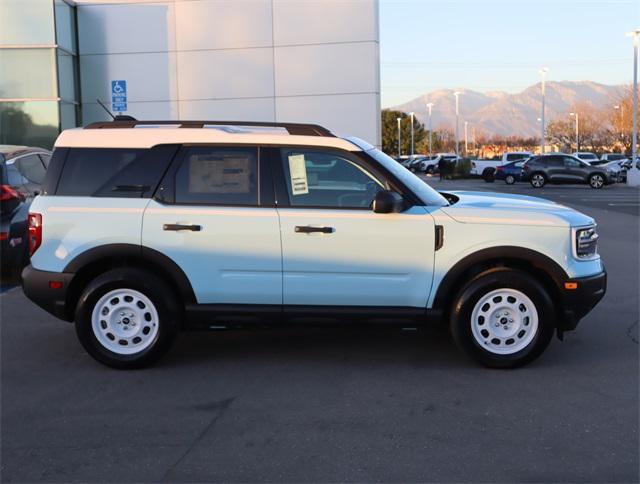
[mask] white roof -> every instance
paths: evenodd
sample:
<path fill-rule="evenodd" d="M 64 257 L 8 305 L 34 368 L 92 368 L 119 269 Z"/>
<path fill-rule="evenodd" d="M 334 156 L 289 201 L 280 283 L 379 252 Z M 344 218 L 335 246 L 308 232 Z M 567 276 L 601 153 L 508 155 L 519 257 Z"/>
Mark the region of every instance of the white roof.
<path fill-rule="evenodd" d="M 90 129 L 76 128 L 63 131 L 56 140 L 55 147 L 115 148 L 147 148 L 160 144 L 207 143 L 234 144 L 247 144 L 270 145 L 270 144 L 308 146 L 332 147 L 349 151 L 363 151 L 357 145 L 342 138 L 326 136 L 313 136 L 291 135 L 285 132 L 231 132 L 220 129 L 204 128 L 180 128 L 170 125 L 169 127 L 163 126 L 139 128 L 111 128 Z"/>

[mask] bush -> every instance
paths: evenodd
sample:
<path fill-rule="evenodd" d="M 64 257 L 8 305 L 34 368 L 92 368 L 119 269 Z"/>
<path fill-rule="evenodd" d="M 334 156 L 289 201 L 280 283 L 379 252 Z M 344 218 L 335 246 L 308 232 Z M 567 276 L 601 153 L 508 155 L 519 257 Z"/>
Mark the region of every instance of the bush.
<path fill-rule="evenodd" d="M 457 162 L 453 174 L 455 178 L 469 178 L 471 170 L 471 160 L 468 158 L 463 158 Z"/>

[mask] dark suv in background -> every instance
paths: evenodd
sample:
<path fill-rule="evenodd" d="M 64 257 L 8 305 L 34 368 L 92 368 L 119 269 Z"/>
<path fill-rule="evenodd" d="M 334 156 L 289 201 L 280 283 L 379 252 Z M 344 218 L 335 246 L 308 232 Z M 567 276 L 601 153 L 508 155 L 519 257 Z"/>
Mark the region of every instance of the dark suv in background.
<path fill-rule="evenodd" d="M 613 182 L 612 176 L 605 167 L 594 166 L 590 165 L 574 156 L 563 154 L 553 154 L 532 157 L 523 165 L 523 180 L 528 181 L 535 188 L 541 188 L 547 183 L 563 183 L 588 184 L 593 188 L 599 189 L 605 185 Z"/>
<path fill-rule="evenodd" d="M 29 207 L 34 197 L 39 194 L 50 158 L 51 153 L 41 148 L 33 148 L 22 146 L 0 145 L 0 249 L 1 271 L 2 275 L 14 279 L 28 262 L 28 251 L 27 220 Z"/>

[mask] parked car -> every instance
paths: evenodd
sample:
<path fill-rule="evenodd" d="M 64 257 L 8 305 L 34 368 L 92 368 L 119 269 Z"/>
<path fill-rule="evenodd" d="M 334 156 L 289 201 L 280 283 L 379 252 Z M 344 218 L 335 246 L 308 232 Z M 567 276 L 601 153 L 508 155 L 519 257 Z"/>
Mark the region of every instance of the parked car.
<path fill-rule="evenodd" d="M 50 157 L 50 152 L 39 148 L 33 148 L 22 146 L 0 145 L 0 249 L 1 271 L 4 276 L 15 277 L 28 262 L 27 221 L 29 207 L 34 197 L 39 193 Z"/>
<path fill-rule="evenodd" d="M 576 152 L 572 155 L 577 158 L 578 158 L 583 161 L 588 163 L 591 165 L 597 165 L 598 161 L 600 160 L 597 156 L 596 154 L 589 152 Z"/>
<path fill-rule="evenodd" d="M 618 172 L 618 177 L 617 181 L 622 183 L 626 183 L 627 179 L 627 171 L 631 168 L 632 164 L 631 160 L 629 157 L 628 159 L 624 159 L 618 162 L 620 166 L 620 170 Z M 636 161 L 636 168 L 640 169 L 640 161 Z"/>
<path fill-rule="evenodd" d="M 459 348 L 488 367 L 506 368 L 525 364 L 540 356 L 554 335 L 572 330 L 605 294 L 606 274 L 597 251 L 598 236 L 594 219 L 565 206 L 534 197 L 461 191 L 440 193 L 373 146 L 356 138 L 340 138 L 318 125 L 245 122 L 240 135 L 221 122 L 153 122 L 154 129 L 133 129 L 150 123 L 118 119 L 60 133 L 42 191 L 34 201 L 29 212 L 29 244 L 32 263 L 23 270 L 23 289 L 28 298 L 63 320 L 74 321 L 77 336 L 88 353 L 102 363 L 122 369 L 149 365 L 168 350 L 180 330 L 294 324 L 303 325 L 358 322 L 420 325 L 446 321 Z M 264 129 L 251 132 L 252 126 L 283 128 L 266 135 Z M 416 247 L 420 250 L 396 250 L 400 247 Z"/>
<path fill-rule="evenodd" d="M 480 176 L 487 182 L 493 182 L 495 179 L 494 175 L 495 175 L 496 168 L 515 161 L 528 159 L 533 154 L 529 152 L 505 152 L 500 159 L 491 159 L 493 160 L 483 159 L 473 160 L 471 166 L 471 175 Z"/>
<path fill-rule="evenodd" d="M 511 185 L 518 181 L 521 181 L 522 177 L 523 167 L 525 163 L 525 160 L 522 160 L 514 162 L 508 163 L 505 165 L 499 166 L 496 168 L 495 177 L 496 180 L 504 180 L 507 184 Z"/>
<path fill-rule="evenodd" d="M 598 165 L 607 163 L 611 161 L 621 161 L 627 159 L 626 155 L 622 153 L 604 153 L 601 157 L 599 161 L 595 161 L 590 163 L 592 165 Z"/>
<path fill-rule="evenodd" d="M 597 165 L 607 170 L 611 179 L 617 182 L 626 181 L 626 170 L 624 165 L 625 159 L 619 160 L 614 160 Z"/>
<path fill-rule="evenodd" d="M 592 166 L 585 162 L 573 156 L 564 154 L 551 154 L 549 155 L 535 156 L 526 161 L 523 168 L 523 179 L 529 181 L 534 188 L 541 188 L 547 183 L 584 183 L 588 184 L 593 188 L 600 189 L 605 185 L 615 181 L 611 177 L 610 173 L 604 168 L 599 166 Z"/>
<path fill-rule="evenodd" d="M 419 170 L 420 172 L 428 174 L 433 174 L 438 172 L 438 167 L 439 155 L 434 155 L 430 156 L 425 156 L 420 159 Z"/>

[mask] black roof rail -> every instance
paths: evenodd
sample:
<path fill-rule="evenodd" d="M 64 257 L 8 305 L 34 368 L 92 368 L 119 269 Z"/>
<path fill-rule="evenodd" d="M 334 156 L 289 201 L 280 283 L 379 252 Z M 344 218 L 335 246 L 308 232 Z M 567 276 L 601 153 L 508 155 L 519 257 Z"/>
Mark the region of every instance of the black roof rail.
<path fill-rule="evenodd" d="M 243 121 L 184 121 L 176 120 L 146 121 L 132 119 L 127 120 L 116 117 L 115 121 L 105 121 L 92 123 L 84 127 L 84 129 L 120 129 L 135 128 L 136 126 L 155 125 L 178 125 L 182 128 L 201 128 L 212 125 L 231 126 L 265 127 L 282 128 L 286 129 L 290 135 L 320 136 L 327 137 L 336 137 L 328 129 L 316 124 L 269 122 Z"/>

